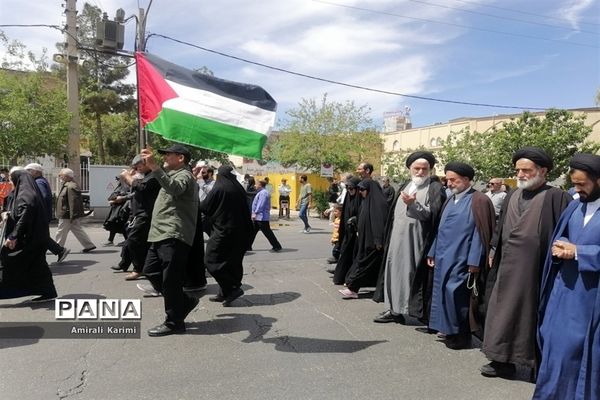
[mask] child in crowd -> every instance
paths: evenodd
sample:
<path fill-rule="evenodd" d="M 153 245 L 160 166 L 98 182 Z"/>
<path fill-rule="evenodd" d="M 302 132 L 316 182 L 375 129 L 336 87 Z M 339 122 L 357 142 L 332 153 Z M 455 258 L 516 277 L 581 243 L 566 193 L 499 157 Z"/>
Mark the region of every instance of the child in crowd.
<path fill-rule="evenodd" d="M 331 264 L 337 263 L 340 255 L 339 227 L 341 219 L 342 209 L 342 204 L 335 204 L 333 212 L 334 217 L 333 224 L 333 228 L 331 240 L 331 244 L 333 245 L 332 253 L 332 257 L 327 259 L 328 263 Z"/>

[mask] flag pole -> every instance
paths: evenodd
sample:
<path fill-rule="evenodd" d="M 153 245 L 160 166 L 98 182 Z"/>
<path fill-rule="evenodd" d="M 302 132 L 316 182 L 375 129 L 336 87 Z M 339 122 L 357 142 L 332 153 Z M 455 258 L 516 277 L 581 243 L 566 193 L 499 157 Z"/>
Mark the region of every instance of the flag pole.
<path fill-rule="evenodd" d="M 138 136 L 137 145 L 137 152 L 140 153 L 142 149 L 146 148 L 146 146 L 148 141 L 147 132 L 143 125 L 141 114 L 142 111 L 141 108 L 139 84 L 139 67 L 138 56 L 139 52 L 136 52 L 135 56 L 136 64 L 136 79 L 137 99 L 138 117 L 138 121 L 137 138 Z"/>

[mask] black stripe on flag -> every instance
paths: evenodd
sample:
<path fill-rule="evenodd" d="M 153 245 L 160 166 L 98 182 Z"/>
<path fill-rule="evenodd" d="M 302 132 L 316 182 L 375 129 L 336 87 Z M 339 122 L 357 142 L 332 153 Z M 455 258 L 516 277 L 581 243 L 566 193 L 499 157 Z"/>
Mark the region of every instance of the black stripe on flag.
<path fill-rule="evenodd" d="M 241 83 L 225 80 L 190 70 L 167 61 L 148 53 L 142 54 L 157 70 L 164 78 L 182 85 L 211 92 L 224 97 L 260 108 L 269 111 L 276 111 L 277 104 L 270 94 L 259 86 L 255 85 Z"/>

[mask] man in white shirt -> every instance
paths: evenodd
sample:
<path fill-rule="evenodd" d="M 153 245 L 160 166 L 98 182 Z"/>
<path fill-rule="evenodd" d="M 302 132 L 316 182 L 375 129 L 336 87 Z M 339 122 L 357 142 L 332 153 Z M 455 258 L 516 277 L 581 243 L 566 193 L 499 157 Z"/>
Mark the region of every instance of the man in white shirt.
<path fill-rule="evenodd" d="M 285 209 L 286 218 L 289 219 L 290 217 L 290 195 L 292 191 L 291 187 L 287 183 L 287 179 L 283 178 L 280 185 L 278 189 L 279 193 L 279 218 L 282 218 L 284 213 L 284 207 Z"/>

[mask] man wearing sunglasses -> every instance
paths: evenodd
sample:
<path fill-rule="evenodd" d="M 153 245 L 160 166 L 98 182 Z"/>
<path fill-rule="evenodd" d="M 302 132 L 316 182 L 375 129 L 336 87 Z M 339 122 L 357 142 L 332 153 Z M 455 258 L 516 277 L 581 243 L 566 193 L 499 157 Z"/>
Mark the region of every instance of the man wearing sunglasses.
<path fill-rule="evenodd" d="M 489 197 L 493 204 L 496 218 L 497 221 L 504 200 L 507 194 L 502 190 L 502 184 L 503 182 L 501 178 L 491 178 L 487 184 L 488 192 L 485 194 Z"/>

